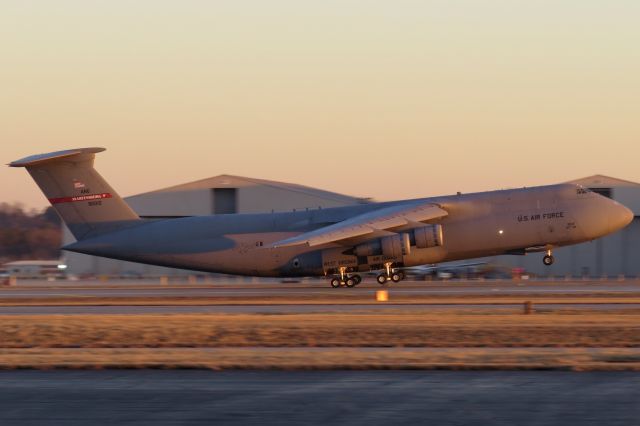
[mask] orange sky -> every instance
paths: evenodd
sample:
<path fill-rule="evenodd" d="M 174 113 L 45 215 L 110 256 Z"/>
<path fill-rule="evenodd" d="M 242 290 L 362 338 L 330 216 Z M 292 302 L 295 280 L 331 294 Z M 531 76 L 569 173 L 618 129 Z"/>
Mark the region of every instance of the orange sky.
<path fill-rule="evenodd" d="M 124 196 L 224 173 L 294 182 L 359 196 L 392 199 L 551 183 L 599 173 L 640 182 L 640 1 L 535 0 L 367 1 L 331 0 L 318 2 L 290 1 L 83 1 L 30 2 L 7 0 L 0 3 L 0 145 L 3 164 L 30 154 L 75 147 L 104 146 L 109 150 L 97 156 L 97 169 Z M 0 167 L 1 200 L 42 208 L 45 199 L 25 171 Z"/>

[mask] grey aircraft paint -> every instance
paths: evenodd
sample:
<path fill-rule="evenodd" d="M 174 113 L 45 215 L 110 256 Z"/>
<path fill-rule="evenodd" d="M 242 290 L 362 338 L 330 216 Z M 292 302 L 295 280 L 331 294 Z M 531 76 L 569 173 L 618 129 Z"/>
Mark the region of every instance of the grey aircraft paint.
<path fill-rule="evenodd" d="M 9 166 L 26 168 L 65 222 L 78 241 L 62 248 L 70 251 L 142 263 L 220 273 L 259 276 L 318 276 L 339 273 L 343 278 L 370 270 L 386 270 L 388 274 L 398 268 L 503 254 L 521 254 L 538 251 L 551 252 L 552 248 L 589 241 L 620 230 L 633 220 L 633 213 L 621 204 L 576 185 L 566 184 L 371 204 L 285 213 L 215 215 L 158 220 L 143 220 L 138 217 L 93 168 L 94 155 L 103 148 L 83 148 L 33 156 L 13 162 Z"/>

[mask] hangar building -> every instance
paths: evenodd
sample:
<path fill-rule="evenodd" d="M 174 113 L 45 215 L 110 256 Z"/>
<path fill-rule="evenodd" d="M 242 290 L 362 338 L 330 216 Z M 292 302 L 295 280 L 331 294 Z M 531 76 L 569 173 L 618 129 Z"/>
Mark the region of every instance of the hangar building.
<path fill-rule="evenodd" d="M 300 185 L 231 175 L 222 175 L 206 179 L 128 197 L 124 200 L 143 218 L 174 218 L 178 217 L 236 213 L 263 213 L 335 207 L 367 203 L 369 199 L 353 197 Z M 153 266 L 92 256 L 77 253 L 63 252 L 68 274 L 81 275 L 184 275 L 190 273 L 183 270 Z M 63 239 L 64 244 L 69 244 L 75 239 L 65 227 Z"/>
<path fill-rule="evenodd" d="M 596 175 L 569 182 L 578 184 L 617 201 L 631 209 L 634 214 L 634 220 L 624 229 L 608 236 L 589 242 L 567 247 L 559 248 L 554 250 L 555 263 L 549 267 L 543 265 L 542 260 L 543 255 L 534 253 L 523 256 L 501 256 L 491 259 L 491 263 L 512 268 L 522 268 L 527 272 L 540 276 L 573 277 L 588 277 L 592 278 L 625 276 L 630 277 L 640 277 L 640 183 L 632 182 L 601 175 Z"/>

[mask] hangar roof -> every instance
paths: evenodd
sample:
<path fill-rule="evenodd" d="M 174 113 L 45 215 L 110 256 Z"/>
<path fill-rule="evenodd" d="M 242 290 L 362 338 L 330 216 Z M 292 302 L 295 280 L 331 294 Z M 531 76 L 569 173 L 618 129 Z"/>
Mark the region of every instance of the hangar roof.
<path fill-rule="evenodd" d="M 581 185 L 587 187 L 609 187 L 613 188 L 618 187 L 640 187 L 640 183 L 638 183 L 621 179 L 598 174 L 586 177 L 570 181 L 568 183 L 573 183 Z"/>
<path fill-rule="evenodd" d="M 144 193 L 143 195 L 151 194 L 173 192 L 189 191 L 201 189 L 224 188 L 237 188 L 261 186 L 265 186 L 324 199 L 340 202 L 354 202 L 354 200 L 363 204 L 371 200 L 367 198 L 355 197 L 305 186 L 296 184 L 268 180 L 246 177 L 224 174 L 212 177 Z M 138 194 L 133 197 L 135 197 L 143 194 Z"/>
<path fill-rule="evenodd" d="M 568 182 L 582 185 L 582 186 L 589 188 L 611 188 L 611 197 L 629 208 L 633 211 L 635 216 L 640 216 L 640 183 L 624 180 L 603 175 L 595 175 Z"/>

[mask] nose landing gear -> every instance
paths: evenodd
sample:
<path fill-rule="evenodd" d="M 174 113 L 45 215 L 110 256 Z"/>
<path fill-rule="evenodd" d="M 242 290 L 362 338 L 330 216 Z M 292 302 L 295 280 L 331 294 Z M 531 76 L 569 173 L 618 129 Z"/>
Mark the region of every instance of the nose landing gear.
<path fill-rule="evenodd" d="M 551 250 L 548 250 L 546 255 L 543 257 L 543 261 L 544 265 L 549 266 L 551 266 L 554 262 L 555 259 L 554 258 Z"/>

